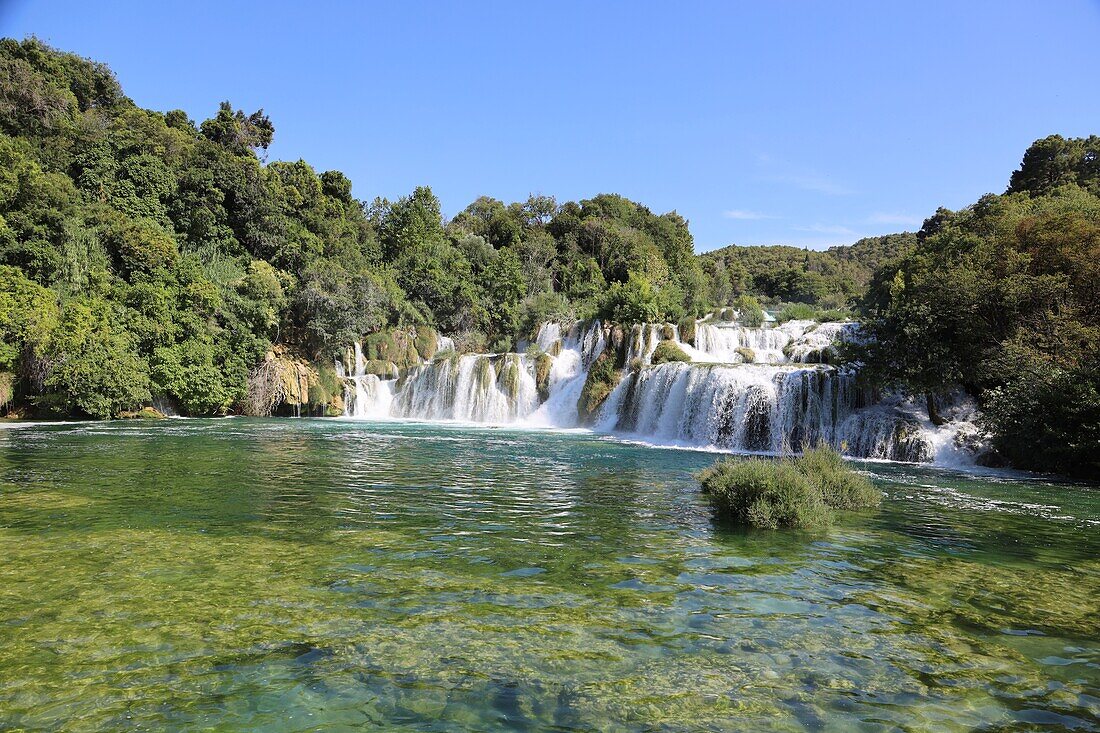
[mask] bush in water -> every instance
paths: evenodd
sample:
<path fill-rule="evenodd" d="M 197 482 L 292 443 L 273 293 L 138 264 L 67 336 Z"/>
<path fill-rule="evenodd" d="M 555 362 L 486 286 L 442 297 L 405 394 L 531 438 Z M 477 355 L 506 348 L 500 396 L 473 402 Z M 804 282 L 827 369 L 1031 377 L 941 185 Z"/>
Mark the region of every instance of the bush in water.
<path fill-rule="evenodd" d="M 830 447 L 822 445 L 805 451 L 801 457 L 780 460 L 760 459 L 724 459 L 699 474 L 700 483 L 721 514 L 739 523 L 761 528 L 774 529 L 785 527 L 804 529 L 827 527 L 832 523 L 834 509 L 850 510 L 876 506 L 881 500 L 881 493 L 868 479 L 849 468 L 837 452 Z"/>

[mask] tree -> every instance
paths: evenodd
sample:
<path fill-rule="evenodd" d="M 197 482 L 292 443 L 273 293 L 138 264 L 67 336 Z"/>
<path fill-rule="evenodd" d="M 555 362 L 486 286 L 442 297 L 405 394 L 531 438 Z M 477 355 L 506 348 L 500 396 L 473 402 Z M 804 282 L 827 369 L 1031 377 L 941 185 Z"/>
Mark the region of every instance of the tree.
<path fill-rule="evenodd" d="M 222 146 L 236 155 L 254 156 L 256 149 L 267 150 L 273 140 L 274 126 L 261 109 L 247 116 L 242 110 L 234 110 L 230 102 L 223 100 L 215 117 L 204 121 L 200 126 L 200 133 L 207 139 Z"/>
<path fill-rule="evenodd" d="M 1076 184 L 1096 195 L 1100 195 L 1100 136 L 1066 139 L 1059 135 L 1052 135 L 1034 142 L 1025 153 L 1020 168 L 1013 172 L 1006 193 L 1026 192 L 1035 195 L 1044 195 L 1063 185 Z"/>

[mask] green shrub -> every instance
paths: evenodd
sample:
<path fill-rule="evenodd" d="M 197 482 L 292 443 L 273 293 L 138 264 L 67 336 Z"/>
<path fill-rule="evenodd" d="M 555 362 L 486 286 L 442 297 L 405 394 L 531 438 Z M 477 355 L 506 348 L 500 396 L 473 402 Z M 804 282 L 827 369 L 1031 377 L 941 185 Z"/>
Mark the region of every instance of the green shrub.
<path fill-rule="evenodd" d="M 765 318 L 765 314 L 760 304 L 754 297 L 746 295 L 742 295 L 735 301 L 734 306 L 737 312 L 737 320 L 741 325 L 749 327 L 759 327 L 763 325 Z"/>
<path fill-rule="evenodd" d="M 814 306 L 804 303 L 795 303 L 786 305 L 776 315 L 777 322 L 781 324 L 794 320 L 816 320 L 818 311 Z"/>
<path fill-rule="evenodd" d="M 717 510 L 724 516 L 740 524 L 769 529 L 784 527 L 807 529 L 825 527 L 832 523 L 834 509 L 849 510 L 876 506 L 881 500 L 881 493 L 870 481 L 847 466 L 837 452 L 830 447 L 822 445 L 805 451 L 801 457 L 780 460 L 762 459 L 724 459 L 700 473 L 699 478 L 704 492 L 709 495 Z"/>
<path fill-rule="evenodd" d="M 832 513 L 806 476 L 790 461 L 775 462 L 766 459 L 723 460 L 703 472 L 700 477 L 703 488 L 723 515 L 739 523 L 767 529 L 777 529 L 781 527 L 811 528 L 828 526 L 832 520 Z"/>
<path fill-rule="evenodd" d="M 690 362 L 691 358 L 677 343 L 671 340 L 664 340 L 659 343 L 654 352 L 652 358 L 653 365 L 671 362 Z"/>
<path fill-rule="evenodd" d="M 777 322 L 781 324 L 793 320 L 811 320 L 821 323 L 843 321 L 851 318 L 851 314 L 846 310 L 837 308 L 829 309 L 822 309 L 806 303 L 787 303 L 776 314 Z"/>
<path fill-rule="evenodd" d="M 844 321 L 851 319 L 851 315 L 847 310 L 841 309 L 828 309 L 819 311 L 814 319 L 821 323 Z"/>
<path fill-rule="evenodd" d="M 828 506 L 841 510 L 865 508 L 878 505 L 881 500 L 881 492 L 864 476 L 852 470 L 837 451 L 826 445 L 818 445 L 817 447 L 804 449 L 803 454 L 795 460 L 797 466 L 816 486 Z"/>

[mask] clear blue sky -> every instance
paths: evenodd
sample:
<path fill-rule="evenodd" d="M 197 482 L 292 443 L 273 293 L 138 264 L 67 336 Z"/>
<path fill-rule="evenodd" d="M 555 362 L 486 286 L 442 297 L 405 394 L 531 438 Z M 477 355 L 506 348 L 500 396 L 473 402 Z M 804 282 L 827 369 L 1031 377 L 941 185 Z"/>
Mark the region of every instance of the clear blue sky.
<path fill-rule="evenodd" d="M 137 104 L 160 110 L 183 108 L 197 121 L 210 116 L 223 98 L 249 111 L 263 106 L 277 127 L 270 159 L 305 159 L 321 170 L 339 168 L 352 178 L 358 198 L 398 197 L 425 183 L 438 194 L 449 217 L 483 193 L 511 202 L 538 191 L 565 200 L 616 191 L 662 212 L 675 209 L 689 219 L 699 251 L 729 244 L 785 243 L 818 248 L 914 227 L 940 204 L 957 209 L 989 191 L 1001 192 L 1029 142 L 1053 132 L 1071 136 L 1100 133 L 1100 3 L 1095 1 L 1007 2 L 587 2 L 535 3 L 509 2 L 67 2 L 0 0 L 0 32 L 7 36 L 36 35 L 55 46 L 109 63 Z"/>

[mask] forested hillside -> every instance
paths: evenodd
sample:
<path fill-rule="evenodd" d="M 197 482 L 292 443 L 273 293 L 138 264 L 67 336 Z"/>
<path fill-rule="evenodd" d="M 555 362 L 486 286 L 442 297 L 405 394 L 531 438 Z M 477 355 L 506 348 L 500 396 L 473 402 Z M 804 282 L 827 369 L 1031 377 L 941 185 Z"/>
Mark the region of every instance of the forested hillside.
<path fill-rule="evenodd" d="M 250 374 L 273 347 L 322 364 L 361 335 L 389 326 L 428 325 L 456 335 L 467 348 L 510 348 L 544 318 L 602 315 L 623 320 L 674 319 L 710 308 L 716 288 L 703 275 L 686 221 L 674 212 L 661 215 L 613 194 L 562 204 L 541 195 L 513 205 L 482 197 L 445 224 L 436 198 L 426 186 L 397 201 L 353 199 L 351 181 L 339 171 L 316 172 L 307 162 L 264 162 L 276 125 L 260 110 L 248 114 L 225 101 L 198 125 L 179 109 L 163 113 L 140 108 L 127 98 L 109 68 L 30 40 L 0 40 L 0 402 L 40 413 L 108 417 L 163 397 L 190 415 L 222 414 L 242 407 Z"/>
<path fill-rule="evenodd" d="M 803 303 L 826 308 L 844 308 L 854 298 L 864 293 L 875 271 L 884 265 L 899 258 L 913 248 L 917 241 L 914 233 L 903 233 L 861 239 L 852 245 L 832 247 L 822 252 L 787 246 L 731 246 L 709 252 L 701 256 L 704 267 L 713 280 L 720 282 L 723 274 L 729 281 L 733 295 L 744 293 L 781 302 Z"/>

